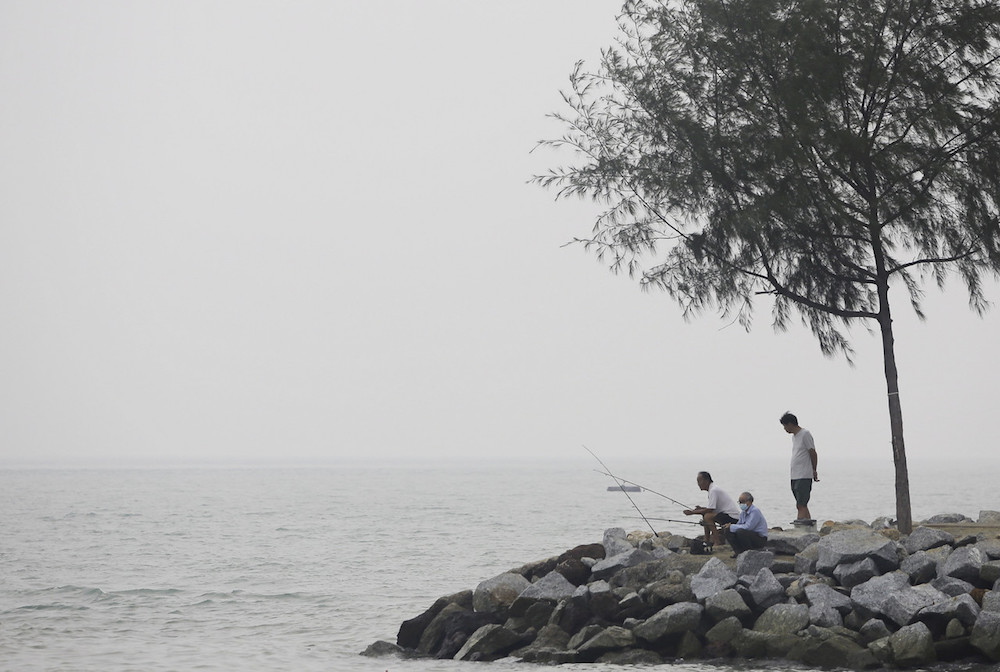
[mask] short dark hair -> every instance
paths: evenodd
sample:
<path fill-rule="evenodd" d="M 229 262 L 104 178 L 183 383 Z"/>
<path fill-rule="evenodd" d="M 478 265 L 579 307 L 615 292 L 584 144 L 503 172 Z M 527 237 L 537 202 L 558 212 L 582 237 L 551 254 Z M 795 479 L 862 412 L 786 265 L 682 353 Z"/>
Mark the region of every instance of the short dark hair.
<path fill-rule="evenodd" d="M 751 504 L 754 500 L 753 496 L 750 492 L 746 491 L 741 494 L 742 495 L 740 496 L 747 500 Z"/>
<path fill-rule="evenodd" d="M 704 478 L 708 483 L 712 483 L 713 481 L 711 476 L 709 472 L 705 471 L 700 471 L 699 473 L 698 471 L 698 476 Z"/>
<path fill-rule="evenodd" d="M 785 412 L 781 417 L 779 421 L 782 425 L 787 425 L 789 424 L 798 425 L 798 420 L 796 416 L 790 412 Z"/>

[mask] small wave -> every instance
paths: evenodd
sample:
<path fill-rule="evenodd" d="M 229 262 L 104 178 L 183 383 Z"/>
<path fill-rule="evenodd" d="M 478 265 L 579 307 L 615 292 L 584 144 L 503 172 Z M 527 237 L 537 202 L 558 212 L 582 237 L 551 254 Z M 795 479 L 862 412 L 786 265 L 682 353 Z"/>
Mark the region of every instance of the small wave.
<path fill-rule="evenodd" d="M 149 588 L 137 588 L 117 591 L 113 591 L 113 594 L 118 595 L 139 595 L 143 596 L 150 595 L 162 595 L 166 596 L 175 595 L 182 593 L 182 590 L 173 588 L 157 589 Z"/>

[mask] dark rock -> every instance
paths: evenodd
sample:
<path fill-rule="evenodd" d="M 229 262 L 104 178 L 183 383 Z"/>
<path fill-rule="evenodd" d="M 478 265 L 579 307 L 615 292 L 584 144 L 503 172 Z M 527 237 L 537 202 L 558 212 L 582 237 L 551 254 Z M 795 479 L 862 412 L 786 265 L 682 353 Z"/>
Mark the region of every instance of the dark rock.
<path fill-rule="evenodd" d="M 970 518 L 958 513 L 949 513 L 945 514 L 937 514 L 922 522 L 926 524 L 931 524 L 973 522 Z"/>
<path fill-rule="evenodd" d="M 977 651 L 971 644 L 970 637 L 966 636 L 952 638 L 935 641 L 934 646 L 936 659 L 940 662 L 952 662 L 962 660 L 976 655 Z"/>
<path fill-rule="evenodd" d="M 453 604 L 447 606 L 428 626 L 422 636 L 417 648 L 419 652 L 432 655 L 438 658 L 451 658 L 467 640 L 471 634 L 487 624 L 496 624 L 497 616 L 487 612 L 473 612 Z"/>
<path fill-rule="evenodd" d="M 733 616 L 724 619 L 720 621 L 707 631 L 705 637 L 708 642 L 714 644 L 729 644 L 743 628 L 742 624 L 737 617 Z"/>
<path fill-rule="evenodd" d="M 581 560 L 584 558 L 591 558 L 597 560 L 603 559 L 607 556 L 603 544 L 597 543 L 592 544 L 586 544 L 577 546 L 572 549 L 566 551 L 556 558 L 557 565 L 572 560 Z"/>
<path fill-rule="evenodd" d="M 555 604 L 545 601 L 539 601 L 531 604 L 523 613 L 516 616 L 511 615 L 503 626 L 515 632 L 522 633 L 530 629 L 539 630 L 548 623 L 555 608 Z"/>
<path fill-rule="evenodd" d="M 678 583 L 668 579 L 651 584 L 640 591 L 640 595 L 652 608 L 659 610 L 668 605 L 692 600 L 694 596 L 691 591 L 689 583 L 682 582 Z"/>
<path fill-rule="evenodd" d="M 455 604 L 471 610 L 473 593 L 470 589 L 437 599 L 430 608 L 418 616 L 403 622 L 400 627 L 397 636 L 397 645 L 405 649 L 416 649 L 424 630 L 434 617 L 449 604 Z"/>
<path fill-rule="evenodd" d="M 620 626 L 611 626 L 602 630 L 575 648 L 586 659 L 594 660 L 606 651 L 619 650 L 631 646 L 636 642 L 635 635 L 629 630 Z"/>
<path fill-rule="evenodd" d="M 915 667 L 929 664 L 936 661 L 933 638 L 929 629 L 922 623 L 916 623 L 901 628 L 888 638 L 892 654 L 894 665 L 901 667 Z"/>
<path fill-rule="evenodd" d="M 867 620 L 859 631 L 862 642 L 867 644 L 879 639 L 890 637 L 891 632 L 885 622 L 877 618 Z"/>
<path fill-rule="evenodd" d="M 585 584 L 590 577 L 591 573 L 591 568 L 584 563 L 581 559 L 575 558 L 569 558 L 560 562 L 555 566 L 554 571 L 559 573 L 568 581 L 575 586 L 579 586 Z"/>
<path fill-rule="evenodd" d="M 811 606 L 809 609 L 809 621 L 811 625 L 815 625 L 826 628 L 834 627 L 843 625 L 843 617 L 837 610 L 827 606 Z"/>
<path fill-rule="evenodd" d="M 818 559 L 819 547 L 818 542 L 814 542 L 795 555 L 794 566 L 794 572 L 798 574 L 815 574 Z"/>
<path fill-rule="evenodd" d="M 849 638 L 837 635 L 812 642 L 802 655 L 802 661 L 809 665 L 826 668 L 841 667 L 853 667 L 853 661 L 862 657 L 866 649 Z"/>
<path fill-rule="evenodd" d="M 455 660 L 468 660 L 489 661 L 496 660 L 504 656 L 525 642 L 522 637 L 498 624 L 492 623 L 483 626 L 473 633 L 454 657 Z"/>
<path fill-rule="evenodd" d="M 382 640 L 379 640 L 368 646 L 360 655 L 368 657 L 381 657 L 393 655 L 402 656 L 406 655 L 406 650 L 396 644 Z"/>
<path fill-rule="evenodd" d="M 1000 580 L 1000 560 L 991 560 L 983 562 L 980 568 L 979 579 L 979 584 L 992 586 L 998 580 Z"/>
<path fill-rule="evenodd" d="M 930 582 L 930 585 L 947 595 L 952 596 L 957 596 L 962 594 L 966 594 L 973 590 L 974 586 L 969 582 L 953 577 L 940 577 Z"/>
<path fill-rule="evenodd" d="M 973 626 L 982 610 L 969 593 L 944 599 L 922 609 L 917 615 L 917 619 L 926 624 L 934 633 L 943 633 L 950 621 L 956 620 L 964 626 L 969 627 Z"/>
<path fill-rule="evenodd" d="M 596 563 L 591 569 L 591 578 L 597 580 L 610 578 L 621 570 L 654 560 L 653 556 L 650 552 L 641 550 L 630 546 L 631 550 L 626 551 L 606 558 Z"/>
<path fill-rule="evenodd" d="M 596 662 L 601 664 L 644 667 L 649 666 L 660 665 L 664 662 L 661 656 L 655 652 L 644 649 L 627 649 L 620 651 L 611 651 L 604 654 L 599 657 Z"/>
<path fill-rule="evenodd" d="M 934 604 L 946 600 L 947 596 L 928 584 L 923 584 L 915 587 L 904 586 L 887 597 L 883 605 L 882 610 L 886 617 L 898 626 L 906 626 L 915 621 L 917 615 L 921 610 Z"/>
<path fill-rule="evenodd" d="M 820 539 L 819 535 L 814 533 L 804 534 L 800 534 L 796 532 L 773 530 L 768 531 L 768 539 L 765 545 L 765 549 L 772 551 L 778 555 L 782 555 L 793 556 L 801 552 L 811 544 L 816 542 Z"/>
<path fill-rule="evenodd" d="M 923 551 L 942 546 L 953 546 L 955 542 L 954 536 L 944 531 L 933 528 L 925 527 L 917 527 L 913 531 L 903 542 L 903 546 L 911 555 L 919 551 Z"/>
<path fill-rule="evenodd" d="M 680 641 L 677 646 L 676 652 L 676 656 L 681 659 L 696 659 L 700 657 L 703 651 L 703 645 L 699 638 L 690 630 L 682 634 Z"/>
<path fill-rule="evenodd" d="M 773 605 L 763 612 L 754 625 L 753 630 L 764 633 L 779 634 L 795 633 L 809 625 L 809 609 L 806 605 L 782 603 Z"/>
<path fill-rule="evenodd" d="M 731 642 L 737 656 L 743 659 L 766 658 L 768 654 L 768 643 L 777 635 L 770 632 L 742 629 Z"/>

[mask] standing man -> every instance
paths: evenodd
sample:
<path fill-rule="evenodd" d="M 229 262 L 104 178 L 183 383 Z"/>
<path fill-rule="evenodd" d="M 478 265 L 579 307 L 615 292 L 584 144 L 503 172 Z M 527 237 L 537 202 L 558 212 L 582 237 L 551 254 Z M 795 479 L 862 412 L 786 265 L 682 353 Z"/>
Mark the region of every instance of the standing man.
<path fill-rule="evenodd" d="M 739 507 L 741 511 L 738 522 L 734 524 L 726 524 L 722 526 L 726 540 L 734 550 L 732 557 L 736 557 L 745 550 L 762 548 L 766 544 L 768 533 L 767 524 L 763 515 L 757 507 L 752 504 L 754 500 L 752 494 L 744 491 L 739 497 Z"/>
<path fill-rule="evenodd" d="M 799 426 L 797 416 L 787 411 L 779 420 L 786 432 L 792 435 L 792 452 L 790 473 L 791 483 L 791 489 L 795 498 L 797 510 L 797 520 L 812 520 L 808 505 L 811 496 L 812 482 L 819 481 L 817 468 L 818 460 L 813 437 L 809 431 Z"/>
<path fill-rule="evenodd" d="M 708 492 L 708 506 L 684 510 L 684 515 L 701 515 L 705 533 L 705 543 L 710 547 L 721 543 L 720 534 L 716 524 L 737 523 L 740 513 L 740 509 L 730 495 L 714 484 L 708 471 L 702 471 L 697 474 L 696 481 L 700 489 Z"/>

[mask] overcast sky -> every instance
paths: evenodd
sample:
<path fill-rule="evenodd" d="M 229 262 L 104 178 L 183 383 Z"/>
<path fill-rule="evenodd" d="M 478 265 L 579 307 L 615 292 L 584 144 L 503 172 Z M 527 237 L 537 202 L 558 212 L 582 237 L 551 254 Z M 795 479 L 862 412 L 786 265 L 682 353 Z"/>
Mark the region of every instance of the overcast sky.
<path fill-rule="evenodd" d="M 581 248 L 563 244 L 590 231 L 596 209 L 586 202 L 558 202 L 528 179 L 571 158 L 531 148 L 562 131 L 546 114 L 561 109 L 560 93 L 577 58 L 592 61 L 615 36 L 618 0 L 219 2 L 2 2 L 0 28 L 0 466 L 127 463 L 276 462 L 445 458 L 578 458 L 589 468 L 584 443 L 606 459 L 712 455 L 724 460 L 788 453 L 789 441 L 776 420 L 788 408 L 814 433 L 822 461 L 861 456 L 891 462 L 880 342 L 860 327 L 854 330 L 857 367 L 823 357 L 807 329 L 775 335 L 764 303 L 751 334 L 708 315 L 688 324 L 667 295 L 641 293 L 634 281 L 611 274 Z M 897 291 L 897 349 L 908 452 L 913 460 L 938 455 L 979 458 L 996 453 L 997 314 L 976 318 L 956 282 L 944 296 L 929 287 L 926 324 L 917 323 Z"/>

